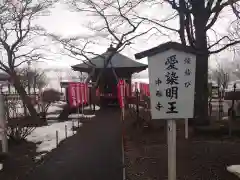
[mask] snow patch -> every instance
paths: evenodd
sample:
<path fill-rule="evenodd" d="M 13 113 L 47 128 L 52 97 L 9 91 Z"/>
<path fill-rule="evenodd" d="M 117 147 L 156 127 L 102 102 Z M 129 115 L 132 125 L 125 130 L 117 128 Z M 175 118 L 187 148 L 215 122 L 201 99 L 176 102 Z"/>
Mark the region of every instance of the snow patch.
<path fill-rule="evenodd" d="M 130 104 L 128 105 L 134 109 L 138 108 L 137 107 L 137 105 L 135 104 Z M 140 106 L 139 105 L 139 109 L 144 109 L 144 107 Z"/>
<path fill-rule="evenodd" d="M 54 112 L 57 111 L 64 109 L 63 108 L 55 105 L 51 105 L 53 106 L 50 106 L 47 112 L 48 113 Z"/>
<path fill-rule="evenodd" d="M 52 104 L 58 106 L 63 106 L 67 104 L 65 101 L 59 101 Z"/>
<path fill-rule="evenodd" d="M 234 174 L 240 178 L 240 165 L 232 165 L 227 167 L 227 171 L 229 171 L 229 172 Z"/>
<path fill-rule="evenodd" d="M 91 106 L 88 106 L 84 107 L 84 110 L 90 110 L 91 108 Z M 96 111 L 101 109 L 100 108 L 100 107 L 96 105 L 95 108 Z M 92 108 L 93 110 L 93 106 L 92 104 Z"/>
<path fill-rule="evenodd" d="M 46 154 L 46 152 L 50 152 L 52 149 L 56 148 L 56 131 L 58 131 L 58 142 L 60 142 L 66 138 L 65 133 L 65 127 L 67 127 L 67 137 L 69 137 L 73 135 L 72 126 L 77 126 L 78 124 L 77 120 L 72 120 L 74 121 L 59 122 L 53 121 L 52 124 L 51 124 L 47 126 L 37 127 L 27 138 L 27 140 L 36 143 L 38 143 L 37 148 L 37 152 L 42 153 L 40 156 L 36 157 L 36 159 L 40 159 L 42 156 Z"/>
<path fill-rule="evenodd" d="M 93 115 L 83 115 L 82 117 L 82 114 L 71 114 L 67 117 L 72 118 L 77 118 L 75 119 L 79 118 L 83 118 L 81 117 L 87 118 L 91 118 L 95 117 L 94 113 Z"/>
<path fill-rule="evenodd" d="M 59 114 L 49 114 L 45 117 L 49 119 L 52 118 L 58 118 L 59 116 Z M 48 121 L 49 121 L 49 120 L 48 119 Z"/>

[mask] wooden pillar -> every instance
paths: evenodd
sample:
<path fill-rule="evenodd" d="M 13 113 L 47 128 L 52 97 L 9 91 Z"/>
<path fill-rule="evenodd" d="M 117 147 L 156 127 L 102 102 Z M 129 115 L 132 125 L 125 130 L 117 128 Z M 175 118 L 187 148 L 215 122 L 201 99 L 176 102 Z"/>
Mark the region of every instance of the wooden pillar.
<path fill-rule="evenodd" d="M 68 105 L 69 103 L 68 92 L 68 88 L 66 86 L 65 91 L 65 99 L 67 103 Z"/>
<path fill-rule="evenodd" d="M 130 76 L 129 83 L 129 94 L 131 97 L 132 93 L 132 76 Z"/>

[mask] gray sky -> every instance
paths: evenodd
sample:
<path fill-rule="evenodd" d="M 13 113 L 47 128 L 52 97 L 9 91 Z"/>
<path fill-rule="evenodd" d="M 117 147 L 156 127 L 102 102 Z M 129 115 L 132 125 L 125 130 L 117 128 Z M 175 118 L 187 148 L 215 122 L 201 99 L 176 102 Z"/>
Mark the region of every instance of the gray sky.
<path fill-rule="evenodd" d="M 51 9 L 51 14 L 48 16 L 42 17 L 35 22 L 36 23 L 44 27 L 48 31 L 55 34 L 60 35 L 64 37 L 85 36 L 91 33 L 85 26 L 91 19 L 90 18 L 79 13 L 71 12 L 66 5 L 57 4 L 55 8 Z M 36 65 L 42 68 L 46 68 L 50 69 L 53 68 L 63 69 L 60 73 L 53 70 L 49 70 L 47 74 L 51 80 L 50 87 L 55 87 L 55 88 L 59 86 L 59 78 L 60 74 L 62 75 L 64 80 L 71 80 L 72 73 L 69 66 L 79 63 L 79 61 L 69 57 L 58 54 L 60 45 L 50 45 L 51 51 L 56 53 L 50 55 L 53 60 L 35 64 Z M 160 36 L 153 36 L 151 39 L 147 40 L 147 37 L 142 37 L 134 40 L 134 44 L 130 47 L 125 48 L 122 53 L 133 59 L 134 59 L 134 54 L 153 47 L 158 45 L 164 42 L 169 41 L 168 37 Z M 146 9 L 145 7 L 141 10 L 142 16 L 163 18 L 168 16 L 171 11 L 170 7 L 167 6 L 161 9 L 161 13 L 159 13 L 159 7 L 151 7 L 151 9 Z M 232 53 L 227 51 L 218 54 L 211 57 L 209 63 L 212 68 L 216 68 L 216 62 L 223 65 L 229 65 L 232 59 Z M 225 16 L 221 17 L 221 20 L 215 25 L 215 29 L 217 29 L 219 34 L 223 35 L 227 32 L 227 28 L 231 18 L 228 14 L 228 12 L 224 12 Z M 90 50 L 97 53 L 103 53 L 109 45 L 109 41 L 105 40 L 101 40 L 101 45 L 97 45 Z M 178 28 L 178 22 L 174 21 L 175 22 L 170 22 L 169 26 L 176 28 Z M 145 71 L 141 73 L 140 78 L 147 78 L 149 72 Z M 179 37 L 174 36 L 170 36 L 172 41 L 176 40 Z M 147 63 L 147 59 L 138 60 L 143 63 Z M 212 38 L 214 42 L 214 36 L 211 32 L 210 34 Z"/>
<path fill-rule="evenodd" d="M 92 33 L 88 29 L 84 27 L 85 22 L 82 20 L 86 19 L 79 14 L 80 13 L 70 12 L 65 5 L 58 4 L 55 8 L 51 10 L 51 15 L 46 17 L 41 17 L 36 23 L 42 25 L 48 32 L 52 33 L 66 37 L 82 36 Z M 68 75 L 69 71 L 71 65 L 76 65 L 74 64 L 82 63 L 80 61 L 75 59 L 68 56 L 64 56 L 58 53 L 57 55 L 59 46 L 51 45 L 51 51 L 57 52 L 55 54 L 51 54 L 51 59 L 55 59 L 54 60 L 36 63 L 32 65 L 36 65 L 42 68 L 63 68 L 64 72 L 60 75 L 62 75 L 64 80 L 69 80 L 72 78 Z M 54 71 L 48 70 L 47 74 L 51 77 L 51 86 L 59 87 L 59 73 L 55 73 Z M 101 45 L 94 47 L 91 51 L 101 54 L 100 53 L 104 52 L 109 45 L 109 41 L 102 41 Z M 134 59 L 134 53 L 140 52 L 132 48 L 126 48 L 122 53 Z M 141 73 L 141 78 L 148 78 L 148 71 L 145 71 Z M 146 64 L 148 59 L 144 59 L 139 61 Z"/>
<path fill-rule="evenodd" d="M 66 5 L 59 4 L 51 10 L 51 15 L 47 17 L 42 17 L 36 22 L 46 28 L 49 32 L 60 35 L 64 37 L 68 37 L 81 35 L 83 36 L 90 33 L 88 29 L 83 26 L 85 24 L 89 21 L 88 17 L 84 16 L 81 14 L 75 12 L 71 12 Z M 130 49 L 128 46 L 122 53 L 129 57 L 134 58 L 134 54 L 143 50 L 149 49 L 162 43 L 168 41 L 168 38 L 160 36 L 162 37 L 154 37 L 147 41 L 144 37 L 138 39 L 133 42 L 135 42 Z M 64 67 L 79 63 L 79 62 L 67 56 L 58 55 L 54 55 L 53 58 L 57 60 L 53 61 L 49 61 L 48 64 L 50 66 L 55 66 Z M 149 17 L 157 16 L 161 18 L 167 17 L 171 9 L 167 6 L 163 8 L 159 14 L 159 7 L 151 7 L 151 9 L 143 9 L 142 14 Z M 231 18 L 228 14 L 227 10 L 222 16 L 220 22 L 219 20 L 215 26 L 215 29 L 218 29 L 218 33 L 222 35 L 226 34 L 227 28 Z M 216 67 L 216 60 L 221 63 L 222 58 L 224 60 L 223 63 L 224 63 L 226 59 L 232 59 L 232 53 L 225 51 L 217 55 L 212 56 L 210 62 L 211 67 Z M 105 51 L 109 44 L 109 41 L 102 41 L 101 46 L 97 46 L 93 48 L 94 52 L 100 53 Z M 177 25 L 176 21 L 168 24 L 173 27 Z M 147 58 L 139 61 L 147 64 Z M 58 50 L 59 49 L 53 46 L 52 45 L 52 49 Z M 178 37 L 172 36 L 171 41 Z M 210 32 L 211 37 L 213 37 L 214 42 L 214 35 Z"/>

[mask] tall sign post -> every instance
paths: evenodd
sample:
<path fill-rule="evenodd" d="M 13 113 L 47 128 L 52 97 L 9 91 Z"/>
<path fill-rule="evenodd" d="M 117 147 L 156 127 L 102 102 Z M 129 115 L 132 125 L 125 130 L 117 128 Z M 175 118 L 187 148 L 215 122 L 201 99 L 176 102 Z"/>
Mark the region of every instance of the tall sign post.
<path fill-rule="evenodd" d="M 151 108 L 152 119 L 167 119 L 167 132 L 168 154 L 168 180 L 176 180 L 176 119 L 186 119 L 194 117 L 194 106 L 195 84 L 196 56 L 192 53 L 193 51 L 188 47 L 183 48 L 181 44 L 172 42 L 168 42 L 152 49 L 146 51 L 135 55 L 137 59 L 139 59 L 148 56 L 150 90 Z"/>

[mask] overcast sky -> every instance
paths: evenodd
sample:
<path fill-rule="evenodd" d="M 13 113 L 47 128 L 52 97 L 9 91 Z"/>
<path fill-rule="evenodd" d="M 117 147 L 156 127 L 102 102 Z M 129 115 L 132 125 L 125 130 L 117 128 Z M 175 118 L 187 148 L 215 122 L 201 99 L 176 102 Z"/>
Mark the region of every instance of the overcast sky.
<path fill-rule="evenodd" d="M 57 4 L 56 7 L 51 10 L 51 15 L 46 17 L 42 17 L 36 22 L 45 28 L 48 31 L 55 34 L 60 35 L 64 37 L 72 37 L 81 35 L 84 36 L 84 34 L 88 34 L 91 32 L 83 25 L 87 24 L 86 19 L 87 18 L 80 15 L 80 14 L 75 12 L 71 12 L 66 5 L 61 4 Z M 57 65 L 59 66 L 72 65 L 80 62 L 68 57 L 69 56 L 64 56 L 60 55 L 55 57 L 59 58 Z M 96 49 L 91 50 L 94 52 L 94 51 L 98 53 L 105 52 L 109 45 L 110 45 L 108 41 L 103 41 L 100 46 L 97 46 Z M 137 50 L 139 49 L 131 48 L 125 48 L 122 53 L 134 59 L 134 54 L 140 51 Z M 142 60 L 140 60 L 140 62 L 147 63 L 146 59 Z M 53 61 L 48 63 L 53 64 L 55 65 L 55 61 Z M 146 46 L 146 42 L 145 45 L 143 46 Z"/>
<path fill-rule="evenodd" d="M 87 18 L 75 12 L 71 12 L 66 5 L 58 4 L 57 3 L 56 7 L 51 10 L 50 16 L 40 18 L 37 23 L 41 25 L 48 31 L 65 37 L 83 35 L 89 33 L 89 30 L 82 25 L 86 24 L 88 20 Z M 151 41 L 147 41 L 143 38 L 139 38 L 136 42 L 131 48 L 127 47 L 122 53 L 126 55 L 131 58 L 134 58 L 134 54 L 147 49 L 151 48 L 160 44 L 164 41 L 166 41 L 166 37 L 158 37 L 160 38 L 151 39 Z M 80 62 L 66 56 L 58 55 L 53 56 L 57 60 L 46 62 L 50 66 L 54 66 L 65 67 L 78 63 Z M 216 58 L 220 63 L 223 59 L 224 61 L 232 59 L 232 54 L 226 51 L 211 57 L 210 66 L 216 66 Z M 226 27 L 229 22 L 229 18 L 222 17 L 220 22 L 216 24 L 220 34 L 226 33 Z M 101 46 L 97 46 L 97 48 L 93 50 L 99 53 L 104 52 L 109 45 L 107 41 L 102 42 Z M 146 9 L 145 11 L 146 15 L 149 14 L 160 14 L 164 17 L 164 10 L 160 13 L 153 8 L 152 10 Z M 147 64 L 147 59 L 144 59 L 139 61 Z M 165 11 L 166 13 L 170 10 L 166 9 Z"/>

